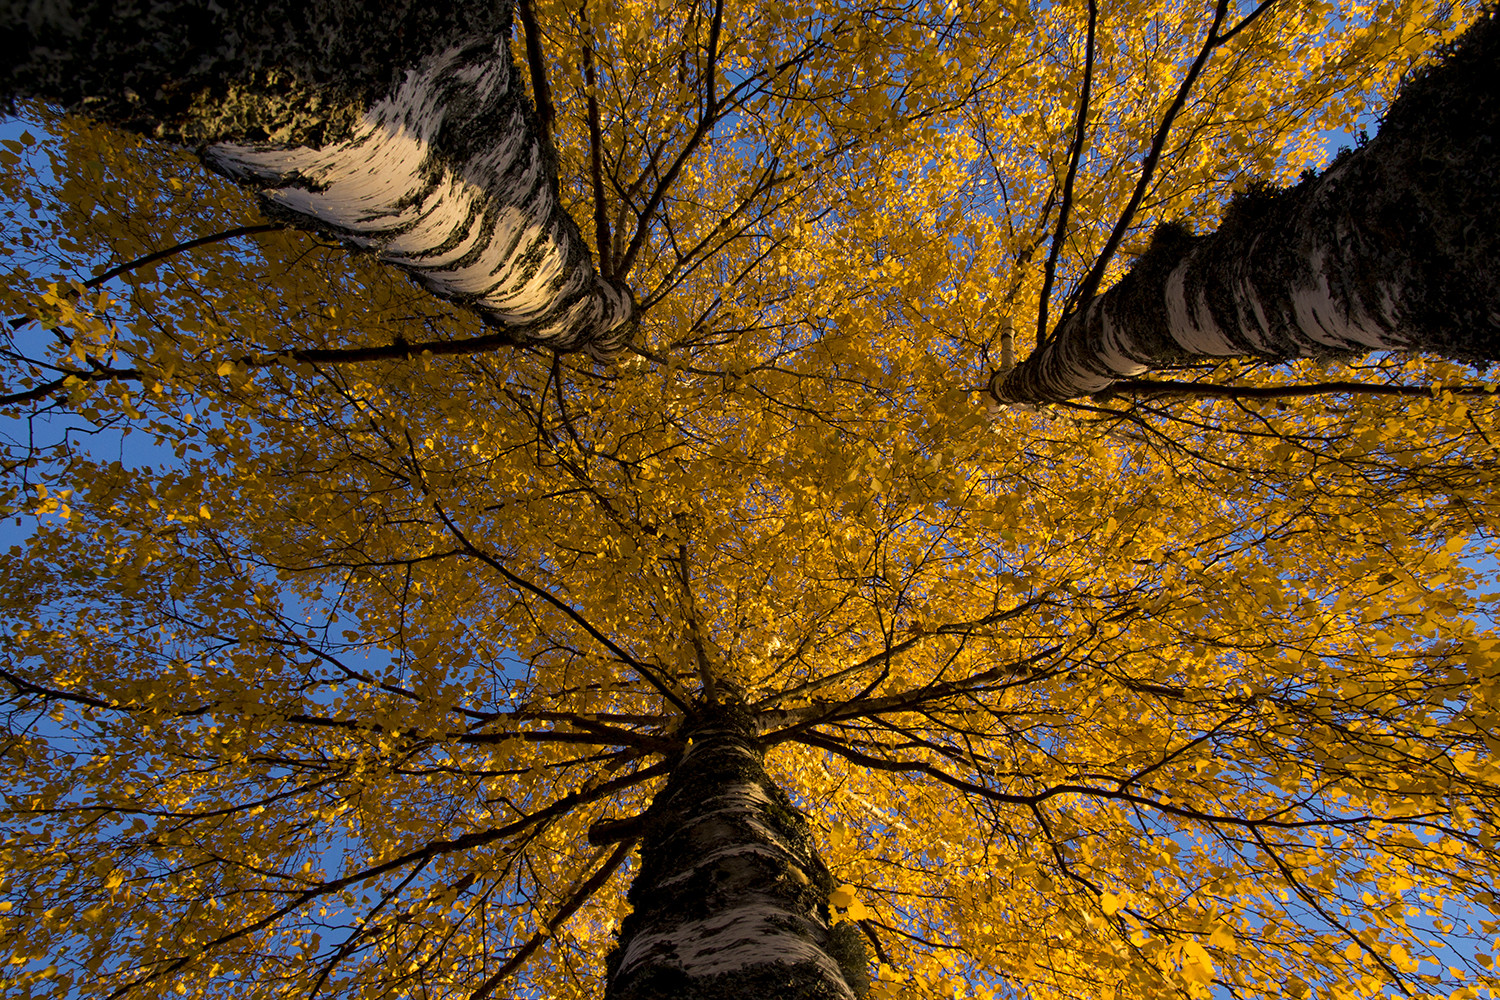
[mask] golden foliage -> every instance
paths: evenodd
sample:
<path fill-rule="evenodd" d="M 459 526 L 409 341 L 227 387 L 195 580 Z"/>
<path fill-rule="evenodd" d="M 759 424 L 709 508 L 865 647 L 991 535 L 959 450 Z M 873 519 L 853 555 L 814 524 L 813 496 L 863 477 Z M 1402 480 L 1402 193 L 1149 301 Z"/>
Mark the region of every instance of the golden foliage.
<path fill-rule="evenodd" d="M 585 845 L 590 823 L 641 811 L 674 755 L 683 704 L 730 686 L 760 713 L 777 779 L 809 813 L 839 884 L 833 903 L 880 940 L 878 997 L 1062 997 L 1478 995 L 1495 988 L 1500 643 L 1491 626 L 1497 407 L 1472 370 L 1391 356 L 1338 367 L 1339 378 L 1430 387 L 1425 396 L 1300 392 L 1321 366 L 1223 368 L 1242 385 L 1289 387 L 1285 398 L 1106 401 L 987 417 L 977 402 L 1002 316 L 1034 316 L 1083 67 L 1081 5 L 726 5 L 537 3 L 559 111 L 554 134 L 574 217 L 592 218 L 584 52 L 596 67 L 614 270 L 644 304 L 639 358 L 611 367 L 512 349 L 362 360 L 339 351 L 476 337 L 473 321 L 334 246 L 285 230 L 210 242 L 85 288 L 82 274 L 260 220 L 250 200 L 172 155 L 72 121 L 46 121 L 52 141 L 10 149 L 4 176 L 7 344 L 4 512 L 21 526 L 7 555 L 0 676 L 5 702 L 4 976 L 10 996 L 596 996 L 631 866 Z M 1182 214 L 1206 226 L 1245 176 L 1289 177 L 1318 158 L 1318 130 L 1356 121 L 1454 21 L 1446 6 L 1414 1 L 1338 9 L 1318 2 L 1274 3 L 1213 61 L 1178 124 L 1136 229 Z M 1204 32 L 1202 5 L 1114 3 L 1101 13 L 1095 103 L 1060 274 L 1081 275 L 1127 197 L 1141 152 Z"/>

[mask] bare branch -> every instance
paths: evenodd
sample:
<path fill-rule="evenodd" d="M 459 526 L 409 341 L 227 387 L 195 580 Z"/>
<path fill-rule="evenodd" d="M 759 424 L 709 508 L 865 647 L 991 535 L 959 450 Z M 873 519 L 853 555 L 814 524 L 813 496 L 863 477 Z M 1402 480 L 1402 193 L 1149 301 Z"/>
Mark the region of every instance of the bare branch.
<path fill-rule="evenodd" d="M 1084 148 L 1094 67 L 1097 0 L 1089 0 L 1088 9 L 1084 75 L 1075 127 L 1063 189 L 1058 218 L 1044 272 L 1043 283 L 1039 300 L 1037 326 L 1037 344 L 1041 343 L 1047 336 L 1048 306 L 1058 258 L 1067 234 L 1067 227 L 1072 206 L 1074 184 Z"/>

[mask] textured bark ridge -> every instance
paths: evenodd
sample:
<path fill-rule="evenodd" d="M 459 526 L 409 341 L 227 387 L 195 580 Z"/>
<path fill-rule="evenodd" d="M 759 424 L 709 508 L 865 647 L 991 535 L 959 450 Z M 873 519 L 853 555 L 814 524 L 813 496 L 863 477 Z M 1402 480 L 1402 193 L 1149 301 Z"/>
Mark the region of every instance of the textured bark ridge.
<path fill-rule="evenodd" d="M 1232 203 L 1219 230 L 1203 237 L 1171 224 L 1159 229 L 1152 246 L 1120 283 L 1063 320 L 1046 343 L 1017 367 L 992 379 L 990 393 L 1001 403 L 1058 401 L 1098 392 L 1118 380 L 1155 368 L 1207 357 L 1244 356 L 1277 359 L 1406 348 L 1468 361 L 1500 360 L 1500 60 L 1500 33 L 1494 18 L 1485 17 L 1435 67 L 1406 84 L 1374 140 L 1341 156 L 1326 172 L 1289 190 L 1253 189 Z"/>
<path fill-rule="evenodd" d="M 46 4 L 0 0 L 0 97 L 38 99 L 158 137 L 193 144 L 209 167 L 259 190 L 271 214 L 299 226 L 329 233 L 404 270 L 432 293 L 473 310 L 517 342 L 612 357 L 624 347 L 633 311 L 628 291 L 599 277 L 581 233 L 558 199 L 555 163 L 545 146 L 509 55 L 511 3 L 468 0 L 440 5 L 362 0 L 298 3 L 216 4 L 195 0 L 140 5 L 90 2 Z"/>
<path fill-rule="evenodd" d="M 848 925 L 830 930 L 828 900 L 833 883 L 815 850 L 805 820 L 768 777 L 750 719 L 742 710 L 720 707 L 689 728 L 690 744 L 649 812 L 639 872 L 628 897 L 635 909 L 620 929 L 618 946 L 608 959 L 608 1000 L 853 1000 L 865 988 L 863 941 L 849 941 Z"/>

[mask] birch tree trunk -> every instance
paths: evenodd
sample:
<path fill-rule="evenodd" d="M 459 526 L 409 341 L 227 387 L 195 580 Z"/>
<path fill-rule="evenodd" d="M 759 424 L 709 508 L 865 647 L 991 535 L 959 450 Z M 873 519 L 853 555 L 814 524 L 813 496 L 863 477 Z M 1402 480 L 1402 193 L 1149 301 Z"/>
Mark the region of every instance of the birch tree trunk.
<path fill-rule="evenodd" d="M 221 5 L 199 0 L 137 4 L 0 0 L 0 98 L 37 99 L 147 134 L 192 145 L 210 168 L 257 190 L 270 214 L 300 227 L 326 232 L 405 271 L 431 293 L 471 309 L 516 342 L 611 357 L 624 345 L 633 308 L 628 291 L 600 277 L 578 228 L 559 202 L 556 169 L 509 54 L 512 2 L 469 0 L 433 5 L 397 0 L 335 0 L 311 5 L 283 0 Z"/>
<path fill-rule="evenodd" d="M 1340 157 L 1325 173 L 1288 190 L 1255 189 L 1232 203 L 1218 231 L 1198 237 L 1179 225 L 1161 227 L 1148 251 L 1116 286 L 1070 314 L 1022 364 L 991 379 L 990 392 L 1001 403 L 1060 401 L 1101 391 L 1114 382 L 1156 368 L 1205 358 L 1237 356 L 1277 359 L 1396 349 L 1430 352 L 1465 361 L 1500 360 L 1500 34 L 1492 17 L 1473 26 L 1439 65 L 1406 84 L 1374 140 Z"/>
<path fill-rule="evenodd" d="M 829 896 L 833 881 L 815 849 L 806 821 L 768 776 L 749 715 L 737 707 L 718 707 L 688 730 L 689 746 L 647 814 L 639 871 L 628 897 L 634 908 L 621 927 L 617 949 L 609 956 L 606 1000 L 852 1000 L 863 993 L 867 984 L 863 940 L 851 923 L 830 928 Z"/>

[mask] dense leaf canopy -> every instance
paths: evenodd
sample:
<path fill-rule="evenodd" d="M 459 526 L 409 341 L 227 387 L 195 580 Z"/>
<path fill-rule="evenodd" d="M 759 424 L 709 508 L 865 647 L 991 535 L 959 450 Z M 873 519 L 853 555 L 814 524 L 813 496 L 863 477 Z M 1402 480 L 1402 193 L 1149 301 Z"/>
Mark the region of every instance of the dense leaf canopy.
<path fill-rule="evenodd" d="M 536 3 L 564 201 L 640 311 L 634 352 L 618 362 L 472 344 L 479 322 L 342 246 L 266 224 L 251 199 L 176 152 L 38 109 L 4 161 L 5 515 L 19 526 L 3 562 L 4 984 L 9 996 L 596 997 L 633 866 L 627 850 L 588 846 L 589 826 L 641 812 L 678 753 L 685 709 L 731 691 L 757 714 L 772 773 L 812 822 L 842 909 L 874 941 L 878 997 L 1479 996 L 1492 989 L 1500 856 L 1500 641 L 1487 617 L 1486 562 L 1497 522 L 1497 410 L 1482 372 L 1404 355 L 1177 372 L 1199 388 L 988 412 L 979 399 L 1009 329 L 1025 344 L 1087 276 L 1138 185 L 1144 191 L 1105 284 L 1167 218 L 1210 229 L 1236 186 L 1318 165 L 1321 129 L 1353 126 L 1470 13 L 1425 0 L 1338 7 L 1321 2 L 1044 4 L 691 4 L 684 2 Z M 1212 30 L 1218 35 L 1141 185 L 1154 138 Z"/>

